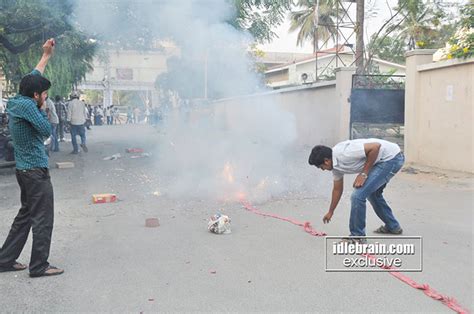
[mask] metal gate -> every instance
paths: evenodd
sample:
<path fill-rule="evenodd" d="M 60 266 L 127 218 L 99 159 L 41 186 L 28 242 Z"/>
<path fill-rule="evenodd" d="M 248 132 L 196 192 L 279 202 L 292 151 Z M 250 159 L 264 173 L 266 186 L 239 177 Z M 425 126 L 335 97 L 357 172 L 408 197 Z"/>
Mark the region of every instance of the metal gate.
<path fill-rule="evenodd" d="M 350 139 L 372 137 L 386 139 L 397 143 L 402 146 L 403 142 L 404 110 L 405 91 L 404 87 L 405 81 L 405 76 L 397 75 L 353 75 L 352 80 L 352 87 L 350 101 L 351 105 L 350 114 Z"/>

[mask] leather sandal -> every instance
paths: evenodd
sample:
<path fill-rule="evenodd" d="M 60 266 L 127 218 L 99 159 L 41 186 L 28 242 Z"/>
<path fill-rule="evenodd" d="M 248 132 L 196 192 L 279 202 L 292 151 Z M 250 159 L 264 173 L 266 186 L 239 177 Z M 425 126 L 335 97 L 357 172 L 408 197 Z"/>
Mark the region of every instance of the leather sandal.
<path fill-rule="evenodd" d="M 8 267 L 0 267 L 0 273 L 3 272 L 18 271 L 22 271 L 28 268 L 27 267 L 27 266 L 23 264 L 16 262 L 14 264 Z"/>
<path fill-rule="evenodd" d="M 39 274 L 31 274 L 30 272 L 30 277 L 34 278 L 38 277 L 49 276 L 53 276 L 60 275 L 64 273 L 64 270 L 50 265 L 43 273 Z"/>
<path fill-rule="evenodd" d="M 402 234 L 403 230 L 404 229 L 400 228 L 396 230 L 392 231 L 385 227 L 386 226 L 382 226 L 375 230 L 374 229 L 374 233 L 385 234 L 391 234 L 398 235 Z"/>

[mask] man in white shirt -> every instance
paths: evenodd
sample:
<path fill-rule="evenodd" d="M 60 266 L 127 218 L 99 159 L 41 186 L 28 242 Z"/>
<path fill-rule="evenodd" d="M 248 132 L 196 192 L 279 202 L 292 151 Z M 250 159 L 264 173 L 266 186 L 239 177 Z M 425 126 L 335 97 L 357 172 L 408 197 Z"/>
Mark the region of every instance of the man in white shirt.
<path fill-rule="evenodd" d="M 67 120 L 71 125 L 71 131 L 70 129 L 71 136 L 71 140 L 73 148 L 72 154 L 78 154 L 79 152 L 76 136 L 79 135 L 81 139 L 81 147 L 83 151 L 87 153 L 88 149 L 86 145 L 86 138 L 85 123 L 88 117 L 88 112 L 85 103 L 79 100 L 79 96 L 78 92 L 74 91 L 71 95 L 71 99 L 68 106 L 67 113 Z"/>
<path fill-rule="evenodd" d="M 323 170 L 332 171 L 334 179 L 331 202 L 328 213 L 323 218 L 323 223 L 328 223 L 331 219 L 343 193 L 343 180 L 344 174 L 358 174 L 353 184 L 354 190 L 351 196 L 350 236 L 365 236 L 366 212 L 366 200 L 368 199 L 377 215 L 385 224 L 373 232 L 387 234 L 402 234 L 402 228 L 394 216 L 391 209 L 383 197 L 383 191 L 390 179 L 402 168 L 404 161 L 404 156 L 397 144 L 378 139 L 357 139 L 341 142 L 332 148 L 320 145 L 314 147 L 309 158 L 309 164 Z"/>
<path fill-rule="evenodd" d="M 55 105 L 52 100 L 48 97 L 46 101 L 47 106 L 46 110 L 48 117 L 48 119 L 51 125 L 51 151 L 55 152 L 59 151 L 58 130 L 59 119 L 56 110 Z"/>

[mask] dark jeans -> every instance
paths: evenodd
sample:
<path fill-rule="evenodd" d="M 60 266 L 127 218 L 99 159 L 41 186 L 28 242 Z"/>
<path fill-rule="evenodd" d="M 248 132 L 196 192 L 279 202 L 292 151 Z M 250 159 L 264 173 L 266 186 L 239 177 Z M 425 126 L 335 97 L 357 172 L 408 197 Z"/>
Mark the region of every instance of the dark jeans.
<path fill-rule="evenodd" d="M 10 231 L 0 251 L 0 267 L 8 267 L 12 265 L 20 255 L 23 249 L 29 234 L 30 228 L 32 228 L 33 236 L 33 242 L 30 262 L 29 267 L 30 274 L 36 275 L 41 274 L 46 270 L 49 265 L 48 260 L 50 249 L 54 218 L 54 201 L 53 190 L 48 169 L 44 168 L 37 168 L 28 170 L 16 170 L 16 176 L 21 192 L 21 207 L 13 223 Z"/>
<path fill-rule="evenodd" d="M 81 144 L 84 145 L 86 144 L 86 135 L 85 126 L 83 125 L 71 125 L 71 139 L 73 147 L 73 150 L 74 152 L 78 152 L 79 151 L 78 147 L 77 140 L 76 136 L 79 135 L 81 139 Z"/>
<path fill-rule="evenodd" d="M 64 122 L 62 121 L 60 121 L 58 125 L 57 135 L 58 135 L 59 140 L 64 140 Z"/>

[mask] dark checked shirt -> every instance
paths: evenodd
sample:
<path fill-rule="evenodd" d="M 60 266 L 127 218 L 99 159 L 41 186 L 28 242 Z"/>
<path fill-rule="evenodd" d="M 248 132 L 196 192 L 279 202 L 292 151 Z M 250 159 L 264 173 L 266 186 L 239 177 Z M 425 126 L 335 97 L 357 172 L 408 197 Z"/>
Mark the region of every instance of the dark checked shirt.
<path fill-rule="evenodd" d="M 60 101 L 56 102 L 55 101 L 55 106 L 56 112 L 60 122 L 62 122 L 66 121 L 66 115 L 67 117 L 65 105 Z"/>
<path fill-rule="evenodd" d="M 25 170 L 35 168 L 48 168 L 48 158 L 45 151 L 44 140 L 51 135 L 51 126 L 48 120 L 46 113 L 39 109 L 35 100 L 19 94 L 9 100 L 7 104 L 7 112 L 9 116 L 9 127 L 14 146 L 14 151 L 16 162 L 16 168 L 20 170 Z M 30 73 L 36 75 L 41 75 L 41 73 L 35 69 Z"/>

